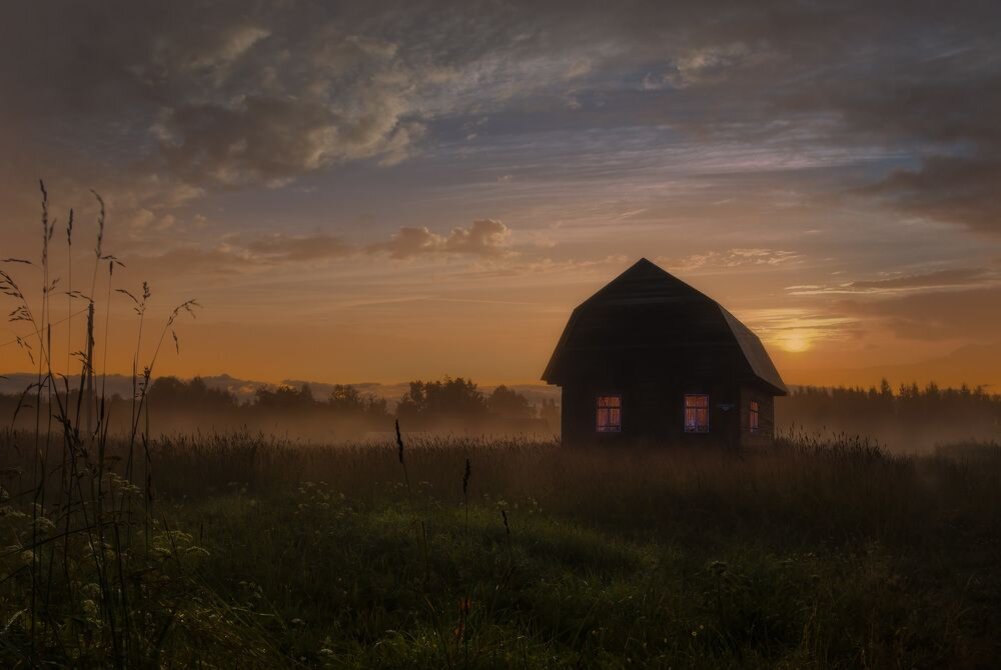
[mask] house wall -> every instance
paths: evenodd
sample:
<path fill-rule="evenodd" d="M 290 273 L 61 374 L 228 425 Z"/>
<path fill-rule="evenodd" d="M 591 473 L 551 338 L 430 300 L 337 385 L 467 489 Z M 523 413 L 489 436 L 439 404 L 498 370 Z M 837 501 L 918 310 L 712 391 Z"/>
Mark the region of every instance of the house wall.
<path fill-rule="evenodd" d="M 773 443 L 775 431 L 774 406 L 774 397 L 769 393 L 754 385 L 742 385 L 740 392 L 741 399 L 740 404 L 741 416 L 740 420 L 741 432 L 739 441 L 741 446 L 750 448 L 767 446 Z M 750 430 L 750 401 L 758 401 L 759 409 L 759 429 L 754 434 Z"/>
<path fill-rule="evenodd" d="M 569 445 L 668 444 L 698 446 L 711 445 L 737 448 L 741 443 L 742 426 L 746 426 L 746 416 L 741 415 L 742 395 L 740 385 L 717 380 L 690 378 L 661 379 L 622 379 L 599 383 L 582 381 L 564 386 L 562 390 L 562 418 L 564 443 Z M 622 395 L 622 431 L 618 433 L 599 433 L 596 429 L 596 396 L 614 393 Z M 709 394 L 709 433 L 685 433 L 684 428 L 684 396 L 689 393 Z M 766 411 L 762 402 L 762 425 Z"/>

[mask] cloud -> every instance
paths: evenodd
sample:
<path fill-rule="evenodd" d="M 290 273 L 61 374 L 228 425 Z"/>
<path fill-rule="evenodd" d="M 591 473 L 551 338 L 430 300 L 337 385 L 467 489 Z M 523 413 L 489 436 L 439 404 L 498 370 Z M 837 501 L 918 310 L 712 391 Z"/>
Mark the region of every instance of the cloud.
<path fill-rule="evenodd" d="M 255 266 L 250 259 L 227 248 L 214 248 L 206 249 L 191 245 L 183 245 L 168 249 L 160 253 L 145 255 L 141 254 L 131 255 L 123 259 L 128 269 L 134 268 L 141 271 L 144 278 L 159 279 L 163 277 L 176 277 L 183 268 L 183 274 L 201 276 L 228 275 L 235 272 L 252 271 Z"/>
<path fill-rule="evenodd" d="M 939 291 L 943 289 L 974 288 L 998 284 L 1001 277 L 995 272 L 982 268 L 952 268 L 917 274 L 897 274 L 876 279 L 852 281 L 829 285 L 809 285 L 791 286 L 786 288 L 790 295 L 853 294 L 861 293 L 870 294 L 892 294 L 897 293 Z"/>
<path fill-rule="evenodd" d="M 630 1 L 623 5 L 548 3 L 543 7 L 520 2 L 470 6 L 427 1 L 402 8 L 378 2 L 343 7 L 315 0 L 247 5 L 236 0 L 160 5 L 113 0 L 96 4 L 58 0 L 46 3 L 6 3 L 0 10 L 0 60 L 18 65 L 0 70 L 0 95 L 5 102 L 0 134 L 28 135 L 57 152 L 100 157 L 127 175 L 155 176 L 166 190 L 179 182 L 206 194 L 213 190 L 282 185 L 351 160 L 394 166 L 443 141 L 438 133 L 489 114 L 492 124 L 475 130 L 477 148 L 526 132 L 590 133 L 618 128 L 659 128 L 709 147 L 740 143 L 792 157 L 827 147 L 893 157 L 875 166 L 858 157 L 853 181 L 865 186 L 851 193 L 874 198 L 908 216 L 921 216 L 991 233 L 1001 230 L 995 187 L 1000 172 L 1001 136 L 995 113 L 1001 106 L 1001 59 L 994 29 L 1001 15 L 998 3 L 960 1 L 945 7 L 930 0 L 878 3 L 782 0 L 737 4 L 723 0 Z"/>
<path fill-rule="evenodd" d="M 884 47 L 888 58 L 886 64 L 862 75 L 854 82 L 843 76 L 822 75 L 783 99 L 783 107 L 796 112 L 827 113 L 833 121 L 830 133 L 854 144 L 874 144 L 896 149 L 909 160 L 854 192 L 880 199 L 884 204 L 907 215 L 958 224 L 978 232 L 1001 234 L 1001 204 L 994 195 L 1001 176 L 1001 130 L 996 121 L 1001 104 L 1001 63 L 996 45 L 989 45 L 968 22 L 977 14 L 971 11 L 956 27 L 968 37 L 964 40 L 935 35 L 926 51 Z M 921 30 L 935 34 L 930 25 Z"/>
<path fill-rule="evenodd" d="M 846 300 L 835 303 L 834 308 L 840 312 L 881 322 L 899 338 L 907 340 L 926 341 L 996 341 L 998 332 L 1001 327 L 1001 311 L 985 309 L 985 305 L 1001 304 L 1001 286 L 972 289 L 913 293 L 872 300 Z"/>
<path fill-rule="evenodd" d="M 807 309 L 799 307 L 783 307 L 779 308 L 754 309 L 742 311 L 739 315 L 767 345 L 774 345 L 788 351 L 801 351 L 819 343 L 858 338 L 863 332 L 857 315 L 848 315 L 827 310 Z"/>
<path fill-rule="evenodd" d="M 881 197 L 890 205 L 907 213 L 943 221 L 961 223 L 974 230 L 1001 235 L 1001 198 L 997 197 L 1001 184 L 1001 159 L 993 155 L 972 157 L 934 156 L 926 159 L 919 168 L 908 170 L 897 170 L 876 184 L 862 191 Z M 1001 141 L 990 150 L 1001 152 Z"/>
<path fill-rule="evenodd" d="M 277 233 L 245 240 L 238 246 L 254 257 L 274 261 L 311 261 L 344 257 L 353 253 L 355 249 L 338 237 L 324 234 L 295 236 Z"/>
<path fill-rule="evenodd" d="M 425 254 L 458 254 L 494 257 L 510 253 L 507 249 L 510 230 L 506 225 L 499 221 L 491 219 L 481 219 L 473 222 L 468 228 L 456 227 L 446 236 L 434 233 L 425 227 L 402 227 L 386 242 L 368 246 L 369 253 L 387 252 L 392 258 L 405 259 Z"/>
<path fill-rule="evenodd" d="M 761 248 L 735 248 L 723 251 L 711 251 L 699 254 L 694 254 L 678 260 L 659 258 L 657 260 L 668 266 L 684 271 L 689 271 L 703 269 L 711 269 L 715 270 L 751 266 L 776 266 L 796 262 L 803 259 L 801 254 L 792 251 Z"/>
<path fill-rule="evenodd" d="M 266 266 L 322 261 L 346 258 L 356 253 L 356 249 L 338 237 L 326 234 L 296 235 L 275 233 L 256 236 L 226 235 L 220 243 L 210 247 L 187 244 L 174 246 L 158 253 L 147 252 L 127 256 L 123 259 L 129 267 L 137 268 L 156 277 L 175 275 L 181 267 L 186 274 L 210 276 L 252 272 Z"/>
<path fill-rule="evenodd" d="M 110 0 L 99 7 L 59 0 L 42 8 L 6 7 L 0 10 L 0 26 L 19 26 L 18 30 L 0 30 L 0 58 L 22 65 L 0 73 L 0 96 L 11 102 L 6 111 L 20 123 L 33 128 L 32 135 L 66 150 L 92 153 L 97 141 L 89 126 L 117 134 L 115 150 L 129 169 L 172 178 L 205 189 L 281 185 L 336 163 L 369 159 L 390 167 L 410 158 L 426 136 L 429 123 L 441 117 L 480 116 L 478 109 L 501 107 L 524 95 L 588 75 L 602 47 L 548 48 L 538 42 L 556 16 L 539 16 L 537 26 L 502 10 L 481 16 L 450 7 L 448 21 L 429 8 L 416 5 L 405 11 L 376 2 L 364 10 L 336 8 L 323 2 L 265 3 L 249 7 L 235 0 L 224 0 L 207 7 L 184 1 L 167 8 Z M 43 58 L 22 58 L 43 39 L 49 45 Z M 91 39 L 98 26 L 102 40 Z"/>
<path fill-rule="evenodd" d="M 956 285 L 963 286 L 977 283 L 989 276 L 986 270 L 975 268 L 968 269 L 947 269 L 929 273 L 914 275 L 906 275 L 876 280 L 850 282 L 847 287 L 853 289 L 862 290 L 879 289 L 914 289 L 937 288 Z"/>
<path fill-rule="evenodd" d="M 228 187 L 259 183 L 272 186 L 284 185 L 294 178 L 339 161 L 375 157 L 387 164 L 395 164 L 406 158 L 413 144 L 424 132 L 419 123 L 400 123 L 400 104 L 390 96 L 375 100 L 353 117 L 342 116 L 322 103 L 254 96 L 243 100 L 236 106 L 209 104 L 182 107 L 165 113 L 159 124 L 160 147 L 168 169 L 188 182 Z"/>
<path fill-rule="evenodd" d="M 763 50 L 755 51 L 741 41 L 729 44 L 709 46 L 692 49 L 675 57 L 669 67 L 659 74 L 647 73 L 641 81 L 642 90 L 683 89 L 698 85 L 715 84 L 724 82 L 747 68 L 761 64 L 770 58 L 768 52 Z"/>
<path fill-rule="evenodd" d="M 368 251 L 373 252 L 387 251 L 394 258 L 409 258 L 419 254 L 440 251 L 443 245 L 444 237 L 431 232 L 427 227 L 401 227 L 388 242 L 380 243 L 370 246 Z"/>
<path fill-rule="evenodd" d="M 495 255 L 501 252 L 506 245 L 510 234 L 510 229 L 500 221 L 491 219 L 475 220 L 469 228 L 455 227 L 445 241 L 444 247 L 446 251 L 457 253 L 466 253 L 478 255 Z"/>
<path fill-rule="evenodd" d="M 56 2 L 52 8 L 0 10 L 0 24 L 22 26 L 21 34 L 0 29 L 0 58 L 25 64 L 0 74 L 0 96 L 18 102 L 7 109 L 22 124 L 34 127 L 43 142 L 51 139 L 63 151 L 93 152 L 96 140 L 88 125 L 93 124 L 105 134 L 113 128 L 125 141 L 113 147 L 122 166 L 144 175 L 157 174 L 162 181 L 177 180 L 201 189 L 280 185 L 338 162 L 369 159 L 392 166 L 408 158 L 425 133 L 416 92 L 427 71 L 424 60 L 403 60 L 398 54 L 398 44 L 378 36 L 351 34 L 352 26 L 338 19 L 337 12 L 318 6 L 261 6 L 250 8 L 225 0 L 205 10 L 194 3 L 176 3 L 169 11 L 114 1 L 98 7 Z M 44 59 L 23 59 L 24 49 L 43 36 L 50 46 Z M 94 25 L 101 25 L 102 40 L 90 39 Z"/>
<path fill-rule="evenodd" d="M 304 234 L 270 233 L 253 235 L 237 234 L 224 235 L 220 243 L 210 247 L 202 247 L 192 244 L 175 246 L 160 253 L 148 253 L 130 257 L 138 266 L 174 270 L 181 266 L 187 270 L 215 273 L 249 269 L 263 265 L 290 264 L 344 259 L 363 254 L 388 253 L 392 258 L 405 259 L 423 255 L 461 255 L 480 258 L 499 259 L 513 255 L 507 248 L 511 230 L 499 221 L 484 219 L 475 221 L 468 228 L 456 227 L 447 235 L 439 235 L 424 228 L 402 227 L 385 242 L 359 247 L 338 236 L 325 233 Z"/>

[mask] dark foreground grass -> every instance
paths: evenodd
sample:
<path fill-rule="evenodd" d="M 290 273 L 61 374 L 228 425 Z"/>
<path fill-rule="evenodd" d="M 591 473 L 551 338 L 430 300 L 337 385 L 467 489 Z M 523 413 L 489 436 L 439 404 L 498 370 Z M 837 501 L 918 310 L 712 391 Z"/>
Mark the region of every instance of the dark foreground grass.
<path fill-rule="evenodd" d="M 135 551 L 124 571 L 144 583 L 141 616 L 152 632 L 147 653 L 134 656 L 150 667 L 512 668 L 748 667 L 881 668 L 995 667 L 1001 654 L 1001 448 L 981 445 L 923 458 L 893 458 L 859 443 L 787 444 L 760 453 L 638 452 L 576 452 L 549 444 L 446 441 L 407 445 L 405 480 L 395 445 L 342 448 L 288 445 L 245 436 L 162 441 L 151 448 L 156 487 L 152 554 Z M 53 597 L 32 638 L 52 665 L 109 666 L 116 652 L 101 647 L 107 625 L 93 599 L 64 603 Z M 17 571 L 26 536 L 15 496 L 0 523 L 19 542 L 5 555 L 0 590 L 0 654 L 5 665 L 27 665 L 26 574 Z M 70 547 L 71 583 L 93 579 L 85 561 L 73 561 Z M 463 478 L 467 457 L 472 467 L 464 497 Z"/>

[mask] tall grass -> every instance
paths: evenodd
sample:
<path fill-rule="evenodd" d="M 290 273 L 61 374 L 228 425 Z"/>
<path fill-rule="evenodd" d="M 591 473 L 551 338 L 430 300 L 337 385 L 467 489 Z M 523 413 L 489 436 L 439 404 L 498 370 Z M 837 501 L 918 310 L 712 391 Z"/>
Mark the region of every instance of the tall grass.
<path fill-rule="evenodd" d="M 148 416 L 148 384 L 163 340 L 181 312 L 190 312 L 198 304 L 189 300 L 171 311 L 141 377 L 133 370 L 135 394 L 126 468 L 115 468 L 122 454 L 109 454 L 109 417 L 103 382 L 97 390 L 96 323 L 100 270 L 106 267 L 102 369 L 107 375 L 110 314 L 115 267 L 124 266 L 104 249 L 106 212 L 102 198 L 94 192 L 99 208 L 90 292 L 83 294 L 72 285 L 74 216 L 71 209 L 66 226 L 67 255 L 66 318 L 55 319 L 53 297 L 60 289 L 60 279 L 52 265 L 50 249 L 58 221 L 50 215 L 49 193 L 40 181 L 41 225 L 40 254 L 37 260 L 6 258 L 2 264 L 35 273 L 41 289 L 35 301 L 23 290 L 13 270 L 0 269 L 0 291 L 15 303 L 8 320 L 28 326 L 29 333 L 17 336 L 16 342 L 36 368 L 37 378 L 22 395 L 15 413 L 34 409 L 34 431 L 25 439 L 6 442 L 14 458 L 4 471 L 2 523 L 6 546 L 0 553 L 0 576 L 5 614 L 0 647 L 8 664 L 34 667 L 53 662 L 78 666 L 135 667 L 156 659 L 177 630 L 190 628 L 177 617 L 190 602 L 185 581 L 188 557 L 197 552 L 190 542 L 156 519 L 153 506 L 152 460 L 145 449 L 144 482 L 136 479 L 131 460 L 137 444 L 148 447 L 148 425 L 140 430 L 141 417 Z M 56 371 L 63 352 L 53 351 L 52 329 L 65 321 L 68 335 L 65 373 Z M 87 320 L 79 350 L 73 340 L 72 320 L 85 311 Z M 81 368 L 75 390 L 71 386 L 68 368 L 75 359 Z M 141 327 L 134 360 L 139 360 L 143 346 Z M 137 502 L 143 505 L 144 515 L 133 513 Z"/>
<path fill-rule="evenodd" d="M 198 594 L 156 601 L 196 630 L 172 624 L 154 657 L 161 666 L 226 650 L 242 663 L 316 667 L 986 667 L 1001 651 L 992 632 L 1001 622 L 1001 545 L 1001 448 L 978 445 L 925 457 L 889 455 L 856 439 L 784 441 L 772 449 L 740 453 L 688 450 L 575 451 L 551 442 L 403 439 L 405 478 L 396 441 L 354 447 L 294 444 L 261 435 L 203 435 L 149 441 L 160 511 L 152 567 Z M 30 434 L 0 434 L 9 468 Z M 107 444 L 107 460 L 122 465 L 129 446 L 126 438 Z M 227 640 L 247 645 L 247 651 L 226 647 Z M 144 462 L 137 462 L 137 480 L 144 481 Z"/>

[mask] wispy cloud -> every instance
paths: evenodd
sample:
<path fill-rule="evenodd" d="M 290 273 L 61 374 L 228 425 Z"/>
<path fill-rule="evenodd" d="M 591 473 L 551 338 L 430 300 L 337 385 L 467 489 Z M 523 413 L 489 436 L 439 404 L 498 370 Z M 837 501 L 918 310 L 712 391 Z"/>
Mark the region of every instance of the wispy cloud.
<path fill-rule="evenodd" d="M 278 232 L 254 235 L 240 234 L 226 234 L 219 243 L 209 248 L 188 244 L 173 247 L 163 252 L 139 257 L 138 262 L 143 265 L 152 264 L 157 266 L 179 262 L 189 269 L 212 271 L 225 271 L 264 265 L 276 265 L 334 261 L 356 256 L 384 253 L 395 259 L 408 259 L 420 256 L 454 256 L 500 260 L 513 257 L 517 253 L 510 249 L 509 240 L 512 231 L 502 222 L 490 219 L 473 221 L 468 227 L 456 227 L 446 234 L 438 234 L 426 228 L 402 228 L 385 241 L 364 246 L 352 243 L 339 236 L 325 233 L 293 234 Z"/>
<path fill-rule="evenodd" d="M 1001 304 L 1001 285 L 992 287 L 929 291 L 885 296 L 875 300 L 846 299 L 838 302 L 835 307 L 841 312 L 884 324 L 897 337 L 903 340 L 927 341 L 982 342 L 997 341 L 997 335 L 1001 326 L 1001 311 L 984 308 L 988 305 Z"/>
<path fill-rule="evenodd" d="M 832 313 L 828 310 L 797 307 L 785 307 L 744 310 L 738 315 L 755 331 L 766 345 L 797 353 L 811 349 L 821 344 L 856 339 L 864 329 L 860 314 Z"/>
<path fill-rule="evenodd" d="M 249 239 L 239 243 L 239 247 L 255 257 L 278 261 L 306 261 L 344 257 L 352 253 L 353 248 L 339 237 L 325 234 L 307 235 L 289 235 L 281 233 L 275 233 Z"/>
<path fill-rule="evenodd" d="M 785 289 L 792 295 L 855 294 L 892 294 L 977 288 L 1001 283 L 1001 274 L 984 268 L 955 268 L 917 274 L 888 274 L 876 279 L 850 281 L 833 284 L 821 284 L 789 286 Z"/>
<path fill-rule="evenodd" d="M 402 227 L 388 241 L 368 246 L 368 253 L 388 253 L 392 258 L 405 259 L 428 254 L 453 254 L 479 256 L 499 256 L 510 252 L 507 245 L 511 230 L 500 221 L 489 219 L 475 220 L 468 228 L 460 227 L 453 228 L 447 235 L 436 234 L 425 227 Z"/>
<path fill-rule="evenodd" d="M 794 251 L 759 248 L 734 248 L 722 251 L 710 251 L 692 255 L 676 260 L 665 258 L 656 259 L 667 266 L 685 272 L 691 272 L 701 270 L 722 270 L 752 266 L 777 266 L 795 263 L 803 260 L 803 255 Z"/>

